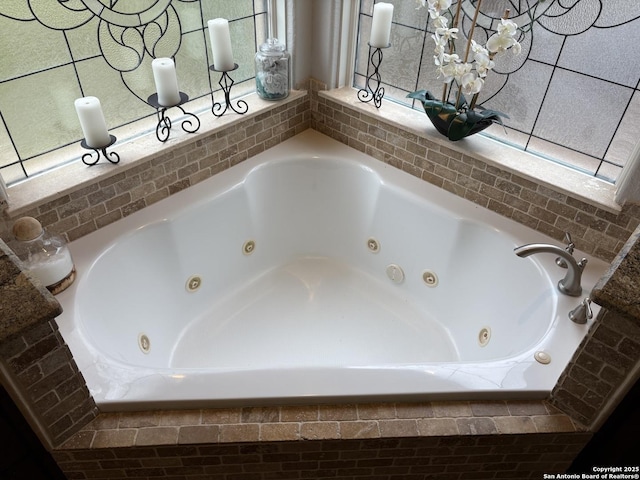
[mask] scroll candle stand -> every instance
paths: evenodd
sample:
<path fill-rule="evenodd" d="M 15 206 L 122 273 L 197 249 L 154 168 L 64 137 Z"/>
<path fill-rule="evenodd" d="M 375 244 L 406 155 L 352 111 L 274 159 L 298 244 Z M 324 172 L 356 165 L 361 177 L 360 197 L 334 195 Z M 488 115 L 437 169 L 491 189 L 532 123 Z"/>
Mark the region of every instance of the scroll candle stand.
<path fill-rule="evenodd" d="M 114 135 L 109 135 L 110 139 L 110 143 L 100 147 L 92 147 L 87 144 L 86 139 L 83 139 L 80 143 L 83 149 L 93 150 L 93 153 L 86 153 L 82 155 L 82 161 L 85 165 L 92 166 L 97 164 L 101 157 L 101 153 L 111 164 L 117 164 L 120 160 L 120 156 L 114 151 L 107 153 L 107 148 L 113 145 L 117 140 Z M 94 161 L 94 155 L 96 156 Z"/>
<path fill-rule="evenodd" d="M 181 105 L 187 102 L 189 98 L 187 94 L 183 92 L 179 92 L 180 98 L 180 102 L 175 105 L 168 106 L 160 105 L 158 102 L 158 95 L 155 93 L 148 97 L 147 103 L 156 108 L 157 112 L 158 123 L 156 127 L 156 136 L 159 141 L 164 142 L 168 140 L 172 126 L 171 118 L 166 113 L 169 108 L 177 107 L 186 116 L 194 119 L 188 118 L 181 122 L 182 130 L 188 133 L 196 133 L 200 127 L 200 121 L 195 114 L 185 111 Z"/>
<path fill-rule="evenodd" d="M 233 81 L 228 72 L 233 71 L 239 68 L 238 64 L 234 63 L 234 68 L 230 70 L 218 70 L 212 65 L 208 68 L 212 71 L 222 73 L 221 77 L 218 83 L 224 93 L 225 102 L 224 106 L 220 103 L 215 101 L 212 91 L 212 112 L 214 116 L 221 117 L 229 109 L 238 114 L 245 114 L 248 110 L 248 104 L 243 100 L 238 100 L 235 107 L 230 100 L 230 95 L 231 89 L 235 82 Z"/>
<path fill-rule="evenodd" d="M 370 64 L 373 65 L 373 72 L 367 76 L 365 87 L 358 91 L 357 96 L 360 101 L 366 103 L 373 101 L 376 108 L 380 108 L 384 94 L 384 87 L 382 87 L 382 79 L 379 69 L 383 59 L 383 55 L 382 50 L 390 47 L 391 43 L 384 47 L 375 47 L 375 48 L 370 56 Z M 375 81 L 375 89 L 373 89 L 371 85 Z"/>

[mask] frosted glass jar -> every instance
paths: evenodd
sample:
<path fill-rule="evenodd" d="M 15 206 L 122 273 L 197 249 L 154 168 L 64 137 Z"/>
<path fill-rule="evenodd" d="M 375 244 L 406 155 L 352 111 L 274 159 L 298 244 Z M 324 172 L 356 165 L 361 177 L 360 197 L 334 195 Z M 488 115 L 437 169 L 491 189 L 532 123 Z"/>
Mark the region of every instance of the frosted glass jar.
<path fill-rule="evenodd" d="M 37 220 L 31 217 L 24 217 L 16 221 L 12 230 L 16 241 L 11 244 L 13 250 L 23 263 L 24 267 L 46 287 L 54 295 L 61 292 L 73 283 L 75 276 L 75 269 L 71 254 L 64 240 L 60 237 L 46 231 Z"/>
<path fill-rule="evenodd" d="M 286 98 L 289 94 L 289 70 L 290 56 L 286 49 L 285 45 L 281 43 L 276 39 L 269 38 L 267 42 L 260 45 L 259 49 L 255 56 L 256 78 L 256 89 L 257 93 L 261 98 L 269 100 L 277 100 Z"/>

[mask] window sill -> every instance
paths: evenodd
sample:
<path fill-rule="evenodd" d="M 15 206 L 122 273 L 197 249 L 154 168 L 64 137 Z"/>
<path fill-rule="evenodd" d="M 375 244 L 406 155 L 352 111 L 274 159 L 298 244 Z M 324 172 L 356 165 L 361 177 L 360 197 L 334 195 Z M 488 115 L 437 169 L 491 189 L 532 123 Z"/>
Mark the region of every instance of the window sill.
<path fill-rule="evenodd" d="M 189 103 L 184 106 L 187 111 L 197 115 L 202 125 L 196 133 L 186 133 L 180 126 L 185 117 L 178 111 L 169 110 L 173 126 L 169 139 L 165 142 L 161 142 L 156 138 L 155 131 L 157 119 L 153 116 L 111 131 L 120 140 L 107 150 L 117 152 L 121 159 L 118 164 L 111 164 L 103 158 L 95 166 L 87 166 L 80 160 L 83 154 L 89 152 L 81 147 L 79 143 L 58 150 L 47 155 L 44 161 L 49 161 L 53 164 L 70 159 L 66 164 L 20 182 L 8 187 L 9 205 L 4 215 L 14 219 L 28 211 L 62 196 L 71 194 L 122 173 L 150 159 L 195 142 L 248 119 L 282 107 L 307 95 L 306 91 L 292 91 L 286 99 L 276 102 L 265 101 L 254 93 L 242 98 L 248 105 L 248 113 L 241 115 L 230 113 L 218 118 L 214 117 L 211 112 L 211 97 L 205 97 Z"/>
<path fill-rule="evenodd" d="M 427 139 L 442 146 L 476 158 L 496 167 L 517 175 L 553 190 L 557 191 L 614 214 L 619 214 L 622 208 L 614 200 L 615 186 L 604 181 L 527 153 L 481 135 L 477 135 L 455 142 L 451 142 L 443 138 L 430 123 L 425 114 L 389 101 L 383 101 L 381 108 L 377 110 L 372 104 L 360 102 L 357 98 L 355 89 L 350 87 L 336 89 L 318 92 L 320 96 L 396 127 Z"/>

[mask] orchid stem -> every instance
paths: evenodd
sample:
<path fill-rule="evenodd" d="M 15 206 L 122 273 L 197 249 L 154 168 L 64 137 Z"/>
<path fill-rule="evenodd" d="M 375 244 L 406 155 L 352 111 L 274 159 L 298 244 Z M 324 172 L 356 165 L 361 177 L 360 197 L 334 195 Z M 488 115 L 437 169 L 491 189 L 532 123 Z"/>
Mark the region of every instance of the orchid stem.
<path fill-rule="evenodd" d="M 464 63 L 467 63 L 469 54 L 471 47 L 471 43 L 473 36 L 482 1 L 483 0 L 478 0 L 475 11 L 468 37 L 464 60 Z M 459 84 L 458 91 L 456 101 L 456 110 L 458 107 L 459 103 L 462 92 Z M 472 105 L 476 103 L 472 101 Z"/>
<path fill-rule="evenodd" d="M 464 62 L 466 63 L 468 59 L 469 54 L 471 47 L 471 42 L 473 37 L 474 31 L 481 6 L 482 0 L 478 0 L 474 14 L 469 34 L 465 53 Z"/>
<path fill-rule="evenodd" d="M 472 110 L 474 109 L 479 95 L 479 93 L 475 93 L 473 96 L 469 106 L 469 109 Z"/>
<path fill-rule="evenodd" d="M 455 14 L 453 18 L 452 28 L 457 28 L 459 21 L 460 14 L 462 2 L 464 0 L 458 0 Z M 448 84 L 444 83 L 443 87 L 442 98 L 442 104 L 446 103 L 448 97 L 447 90 Z M 450 47 L 449 52 L 450 54 L 454 53 L 454 44 L 452 40 L 450 40 Z"/>

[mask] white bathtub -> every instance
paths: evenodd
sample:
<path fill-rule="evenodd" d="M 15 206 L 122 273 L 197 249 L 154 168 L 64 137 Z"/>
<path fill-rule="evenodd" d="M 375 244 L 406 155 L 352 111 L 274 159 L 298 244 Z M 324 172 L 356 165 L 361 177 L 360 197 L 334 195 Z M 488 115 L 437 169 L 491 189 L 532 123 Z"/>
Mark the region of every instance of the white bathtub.
<path fill-rule="evenodd" d="M 310 130 L 199 184 L 70 244 L 78 274 L 75 285 L 58 296 L 65 310 L 58 323 L 95 400 L 103 410 L 188 406 L 424 399 L 533 398 L 548 395 L 589 326 L 571 323 L 567 315 L 582 299 L 559 294 L 556 285 L 566 272 L 555 265 L 555 255 L 541 254 L 521 259 L 512 252 L 515 246 L 535 242 L 559 243 Z M 603 262 L 590 258 L 582 281 L 586 296 L 606 267 Z M 541 365 L 533 355 L 544 351 L 552 362 Z"/>

